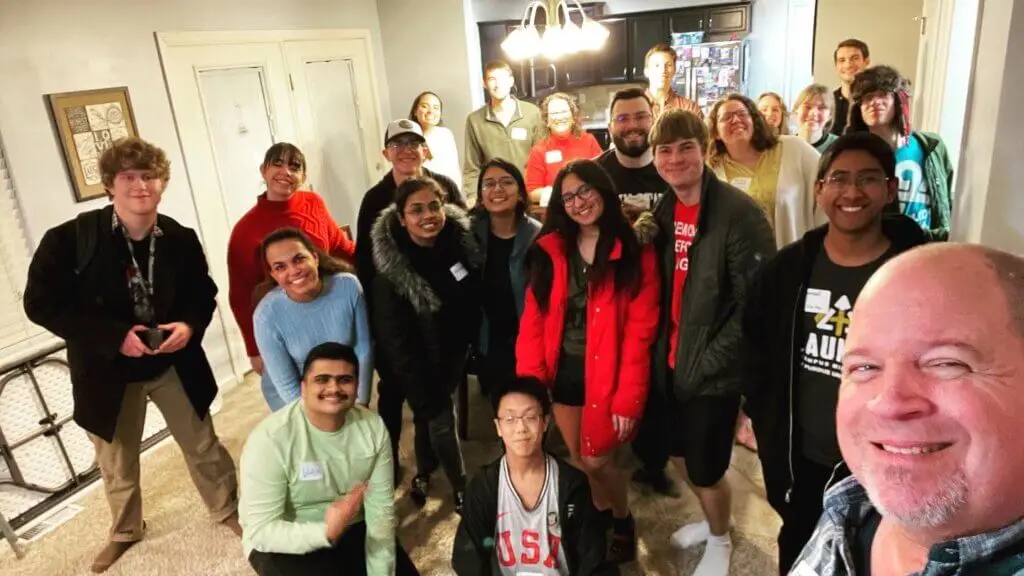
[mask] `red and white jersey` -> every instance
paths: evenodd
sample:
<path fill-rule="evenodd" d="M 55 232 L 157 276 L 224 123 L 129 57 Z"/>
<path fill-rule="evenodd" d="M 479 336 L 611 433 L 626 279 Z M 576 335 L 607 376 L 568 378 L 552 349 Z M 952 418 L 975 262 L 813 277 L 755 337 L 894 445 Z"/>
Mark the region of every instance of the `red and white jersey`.
<path fill-rule="evenodd" d="M 569 574 L 561 538 L 562 533 L 558 502 L 558 466 L 553 456 L 548 455 L 544 485 L 536 506 L 531 511 L 525 508 L 509 477 L 507 461 L 503 458 L 501 463 L 499 480 L 495 543 L 497 565 L 502 576 L 561 576 Z"/>

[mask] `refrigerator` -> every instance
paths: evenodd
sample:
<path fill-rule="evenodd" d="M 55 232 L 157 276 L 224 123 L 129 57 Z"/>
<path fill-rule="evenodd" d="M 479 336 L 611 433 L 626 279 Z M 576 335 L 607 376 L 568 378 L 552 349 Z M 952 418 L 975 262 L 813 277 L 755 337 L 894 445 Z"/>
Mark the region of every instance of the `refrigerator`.
<path fill-rule="evenodd" d="M 673 87 L 676 92 L 698 103 L 706 117 L 712 104 L 721 97 L 732 92 L 745 93 L 747 78 L 746 66 L 749 54 L 749 43 L 745 40 L 734 40 L 714 42 L 703 42 L 704 32 L 672 34 L 671 44 L 677 55 L 676 74 L 673 80 Z"/>

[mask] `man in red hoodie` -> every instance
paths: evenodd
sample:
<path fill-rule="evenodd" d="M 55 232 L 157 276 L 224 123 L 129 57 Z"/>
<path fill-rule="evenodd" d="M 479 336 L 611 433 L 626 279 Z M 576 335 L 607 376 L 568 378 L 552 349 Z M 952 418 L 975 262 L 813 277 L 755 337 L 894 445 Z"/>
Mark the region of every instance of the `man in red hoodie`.
<path fill-rule="evenodd" d="M 270 232 L 283 227 L 294 227 L 301 230 L 323 249 L 335 257 L 351 262 L 354 258 L 355 244 L 338 226 L 328 211 L 322 198 L 314 192 L 297 190 L 305 182 L 306 162 L 303 153 L 294 145 L 282 142 L 269 147 L 260 169 L 266 184 L 266 192 L 258 197 L 257 202 L 236 224 L 232 231 L 228 249 L 229 296 L 232 312 L 241 330 L 253 370 L 262 375 L 263 365 L 255 340 L 253 328 L 253 312 L 256 304 L 252 298 L 255 287 L 266 278 L 266 265 L 261 259 L 260 248 L 262 241 Z"/>

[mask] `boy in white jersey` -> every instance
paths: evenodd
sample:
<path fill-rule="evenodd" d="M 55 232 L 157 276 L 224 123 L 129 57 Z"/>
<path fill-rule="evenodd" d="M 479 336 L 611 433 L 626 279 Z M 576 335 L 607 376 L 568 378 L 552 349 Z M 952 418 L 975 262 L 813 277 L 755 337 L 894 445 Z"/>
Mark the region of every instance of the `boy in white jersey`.
<path fill-rule="evenodd" d="M 509 576 L 618 575 L 618 567 L 605 561 L 607 547 L 606 534 L 593 506 L 586 475 L 543 450 L 543 436 L 549 422 L 551 405 L 547 389 L 535 378 L 520 378 L 495 391 L 492 400 L 496 414 L 495 425 L 505 447 L 505 455 L 480 470 L 468 484 L 464 510 L 453 545 L 452 567 L 459 576 L 493 575 Z"/>

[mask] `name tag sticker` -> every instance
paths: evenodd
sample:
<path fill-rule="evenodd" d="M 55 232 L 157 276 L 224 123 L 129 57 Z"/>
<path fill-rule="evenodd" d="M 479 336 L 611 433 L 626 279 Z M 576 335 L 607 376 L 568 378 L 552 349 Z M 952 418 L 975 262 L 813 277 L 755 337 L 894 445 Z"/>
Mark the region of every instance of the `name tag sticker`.
<path fill-rule="evenodd" d="M 517 571 L 515 576 L 543 576 L 543 574 L 534 572 L 529 572 Z"/>
<path fill-rule="evenodd" d="M 547 151 L 545 155 L 545 163 L 551 164 L 561 162 L 563 158 L 562 151 L 557 149 Z"/>
<path fill-rule="evenodd" d="M 462 263 L 457 263 L 450 267 L 451 272 L 456 281 L 460 281 L 468 276 L 468 272 Z"/>
<path fill-rule="evenodd" d="M 316 481 L 323 480 L 324 475 L 322 465 L 318 462 L 301 462 L 299 469 L 299 481 Z"/>
<path fill-rule="evenodd" d="M 732 179 L 730 183 L 735 187 L 745 192 L 749 191 L 752 179 L 748 177 L 738 177 Z"/>
<path fill-rule="evenodd" d="M 831 306 L 831 294 L 829 290 L 808 288 L 805 302 L 805 312 L 809 313 L 818 314 L 829 313 Z"/>
<path fill-rule="evenodd" d="M 522 141 L 527 140 L 528 132 L 526 128 L 520 127 L 513 127 L 511 130 L 510 135 L 513 140 L 518 140 Z"/>

